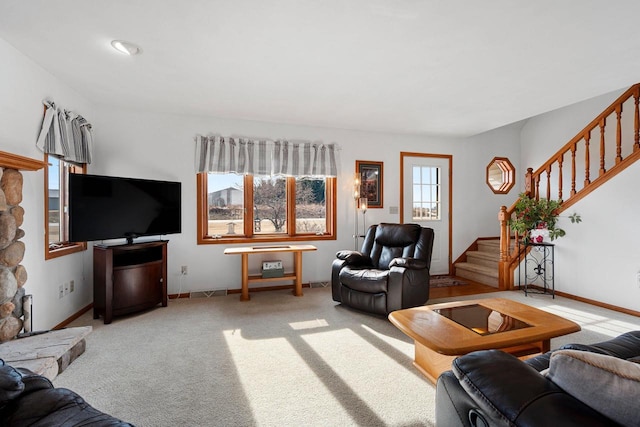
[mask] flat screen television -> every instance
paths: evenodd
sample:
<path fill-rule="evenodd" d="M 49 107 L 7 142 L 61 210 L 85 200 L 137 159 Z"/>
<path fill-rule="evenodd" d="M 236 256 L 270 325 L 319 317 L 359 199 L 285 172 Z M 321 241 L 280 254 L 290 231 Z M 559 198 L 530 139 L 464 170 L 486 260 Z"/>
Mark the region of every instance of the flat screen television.
<path fill-rule="evenodd" d="M 125 238 L 130 245 L 135 237 L 144 236 L 181 233 L 181 182 L 176 182 L 82 174 L 69 174 L 69 241 L 78 242 Z"/>

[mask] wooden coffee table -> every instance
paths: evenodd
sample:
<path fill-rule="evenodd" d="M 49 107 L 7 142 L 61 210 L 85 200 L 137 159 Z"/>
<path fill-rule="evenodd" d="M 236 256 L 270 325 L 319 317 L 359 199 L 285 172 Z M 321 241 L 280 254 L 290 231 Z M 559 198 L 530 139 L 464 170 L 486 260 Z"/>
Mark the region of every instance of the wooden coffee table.
<path fill-rule="evenodd" d="M 389 320 L 404 333 L 413 339 L 415 344 L 415 355 L 414 366 L 435 384 L 438 377 L 442 372 L 451 369 L 451 362 L 458 356 L 479 350 L 490 349 L 499 349 L 520 357 L 549 351 L 551 338 L 579 331 L 581 326 L 571 321 L 527 305 L 503 298 L 490 298 L 474 300 L 443 303 L 395 311 L 389 314 Z"/>

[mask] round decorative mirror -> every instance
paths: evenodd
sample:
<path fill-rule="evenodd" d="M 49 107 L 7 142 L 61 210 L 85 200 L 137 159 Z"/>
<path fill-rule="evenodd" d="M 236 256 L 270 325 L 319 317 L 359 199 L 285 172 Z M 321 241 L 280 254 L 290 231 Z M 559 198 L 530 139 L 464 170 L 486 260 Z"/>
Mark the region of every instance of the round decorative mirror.
<path fill-rule="evenodd" d="M 488 165 L 486 169 L 486 182 L 493 192 L 497 194 L 507 194 L 512 189 L 515 184 L 515 169 L 507 157 L 494 157 L 492 161 Z"/>

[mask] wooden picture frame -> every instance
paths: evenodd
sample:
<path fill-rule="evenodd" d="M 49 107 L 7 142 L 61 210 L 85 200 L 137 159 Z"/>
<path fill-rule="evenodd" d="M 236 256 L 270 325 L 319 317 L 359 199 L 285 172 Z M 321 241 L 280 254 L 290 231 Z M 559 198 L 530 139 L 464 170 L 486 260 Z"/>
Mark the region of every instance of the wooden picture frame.
<path fill-rule="evenodd" d="M 368 205 L 368 208 L 383 208 L 383 162 L 367 161 L 362 161 L 356 160 L 356 172 L 360 179 L 360 197 L 366 197 Z"/>

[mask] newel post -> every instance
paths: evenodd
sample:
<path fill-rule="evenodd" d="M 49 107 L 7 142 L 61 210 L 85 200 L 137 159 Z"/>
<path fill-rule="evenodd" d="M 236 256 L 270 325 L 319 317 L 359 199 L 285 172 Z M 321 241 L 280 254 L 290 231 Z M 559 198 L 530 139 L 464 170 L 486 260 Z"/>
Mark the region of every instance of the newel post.
<path fill-rule="evenodd" d="M 508 261 L 509 252 L 509 236 L 508 225 L 507 206 L 501 206 L 499 211 L 498 218 L 500 225 L 500 261 Z"/>
<path fill-rule="evenodd" d="M 498 288 L 504 290 L 509 288 L 509 284 L 508 280 L 509 274 L 509 257 L 510 237 L 508 221 L 507 206 L 501 206 L 499 211 L 498 218 L 500 225 L 500 253 L 498 273 Z"/>

